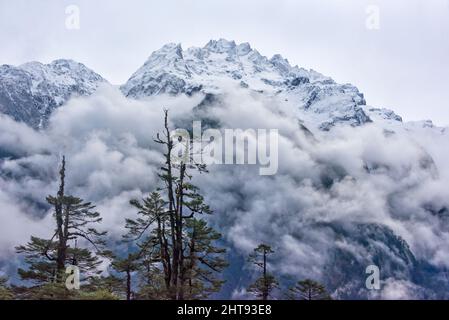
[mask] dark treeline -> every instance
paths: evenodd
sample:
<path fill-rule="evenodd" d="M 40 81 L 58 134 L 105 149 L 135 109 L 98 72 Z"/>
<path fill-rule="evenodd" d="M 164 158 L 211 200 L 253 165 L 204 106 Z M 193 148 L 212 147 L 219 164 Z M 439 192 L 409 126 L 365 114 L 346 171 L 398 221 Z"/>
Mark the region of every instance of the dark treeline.
<path fill-rule="evenodd" d="M 66 158 L 62 158 L 59 174 L 59 186 L 56 195 L 47 197 L 47 202 L 53 209 L 54 232 L 47 239 L 31 236 L 29 242 L 15 248 L 26 266 L 17 270 L 24 286 L 10 286 L 6 278 L 0 278 L 0 300 L 17 299 L 78 299 L 107 300 L 112 299 L 169 300 L 192 300 L 209 298 L 213 294 L 219 292 L 224 282 L 223 271 L 228 265 L 226 249 L 219 246 L 222 235 L 210 226 L 204 216 L 214 214 L 198 188 L 190 182 L 194 172 L 207 173 L 207 168 L 201 164 L 194 164 L 190 161 L 172 161 L 175 147 L 168 120 L 168 111 L 164 111 L 164 131 L 158 134 L 155 140 L 164 150 L 164 159 L 158 175 L 160 184 L 145 198 L 131 200 L 130 204 L 137 210 L 135 218 L 123 221 L 127 231 L 117 248 L 126 247 L 127 251 L 108 248 L 106 231 L 101 230 L 102 219 L 93 204 L 68 193 L 66 189 Z M 269 269 L 273 249 L 269 245 L 260 244 L 248 258 L 248 263 L 254 266 L 259 275 L 247 289 L 248 294 L 255 299 L 302 299 L 306 300 L 331 299 L 323 285 L 310 279 L 299 281 L 290 288 L 281 289 L 276 276 Z M 73 269 L 79 269 L 80 283 L 79 289 L 73 281 Z M 105 262 L 110 264 L 106 271 L 101 267 Z"/>

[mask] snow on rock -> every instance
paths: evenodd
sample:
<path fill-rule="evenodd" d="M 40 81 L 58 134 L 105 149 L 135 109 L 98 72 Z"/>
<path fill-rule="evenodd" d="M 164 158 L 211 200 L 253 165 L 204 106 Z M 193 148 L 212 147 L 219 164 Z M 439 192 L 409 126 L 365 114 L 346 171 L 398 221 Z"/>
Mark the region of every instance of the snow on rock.
<path fill-rule="evenodd" d="M 36 129 L 44 127 L 52 111 L 66 102 L 70 97 L 78 95 L 89 95 L 93 93 L 101 82 L 106 82 L 103 78 L 82 64 L 71 60 L 65 60 L 61 59 L 53 61 L 49 64 L 44 64 L 37 62 L 31 62 L 15 67 L 16 66 L 4 65 L 0 66 L 0 112 L 8 115 L 16 121 L 23 122 Z"/>
<path fill-rule="evenodd" d="M 322 130 L 328 130 L 334 126 L 342 123 L 357 126 L 371 121 L 364 109 L 366 103 L 362 93 L 355 87 L 349 84 L 338 84 L 330 78 L 324 76 L 313 70 L 308 70 L 295 66 L 291 66 L 287 59 L 278 54 L 269 59 L 261 54 L 247 43 L 237 44 L 233 41 L 222 39 L 209 41 L 203 48 L 193 47 L 183 50 L 180 44 L 171 43 L 152 53 L 143 66 L 133 74 L 126 84 L 121 87 L 122 92 L 128 97 L 138 99 L 159 94 L 169 94 L 173 95 L 184 94 L 191 95 L 197 92 L 208 93 L 216 93 L 221 91 L 219 84 L 223 80 L 230 80 L 249 90 L 272 96 L 278 96 L 284 100 L 295 103 L 301 112 L 301 117 L 303 121 L 312 123 Z"/>
<path fill-rule="evenodd" d="M 271 98 L 276 98 L 279 102 L 292 105 L 297 111 L 295 115 L 305 127 L 311 130 L 328 131 L 339 125 L 360 126 L 374 121 L 388 131 L 394 131 L 401 127 L 407 130 L 416 130 L 426 128 L 444 133 L 446 129 L 436 128 L 431 122 L 403 123 L 400 116 L 388 109 L 367 106 L 364 96 L 356 87 L 350 84 L 340 84 L 318 72 L 291 65 L 288 60 L 279 54 L 269 58 L 261 54 L 248 43 L 239 43 L 222 39 L 209 41 L 204 47 L 192 47 L 185 50 L 178 43 L 169 43 L 151 54 L 147 61 L 130 78 L 120 89 L 125 96 L 135 99 L 140 99 L 161 94 L 176 95 L 184 94 L 190 96 L 198 93 L 206 95 L 218 95 L 224 93 L 230 83 L 256 94 Z M 91 95 L 101 83 L 106 82 L 102 77 L 82 64 L 71 60 L 60 59 L 48 64 L 30 62 L 17 67 L 8 65 L 0 66 L 0 112 L 8 115 L 16 121 L 23 122 L 36 129 L 44 128 L 53 110 L 68 101 L 71 97 Z"/>

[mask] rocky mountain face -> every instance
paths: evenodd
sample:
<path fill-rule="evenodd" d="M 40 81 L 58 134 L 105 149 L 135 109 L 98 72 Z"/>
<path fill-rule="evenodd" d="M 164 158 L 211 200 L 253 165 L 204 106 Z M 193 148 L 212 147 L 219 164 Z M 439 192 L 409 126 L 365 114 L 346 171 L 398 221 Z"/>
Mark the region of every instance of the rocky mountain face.
<path fill-rule="evenodd" d="M 218 94 L 222 91 L 220 85 L 225 80 L 232 81 L 244 88 L 271 96 L 277 96 L 297 104 L 298 108 L 303 111 L 305 120 L 309 119 L 323 130 L 328 130 L 337 123 L 344 123 L 356 126 L 372 121 L 364 108 L 366 104 L 364 97 L 355 86 L 348 84 L 338 84 L 330 78 L 322 75 L 314 70 L 307 70 L 292 65 L 278 53 L 270 59 L 262 55 L 247 43 L 237 44 L 233 41 L 222 40 L 211 40 L 204 48 L 193 47 L 183 50 L 180 44 L 167 44 L 152 54 L 142 67 L 134 73 L 127 83 L 121 87 L 122 92 L 128 97 L 137 99 L 158 94 L 184 94 L 191 95 L 197 92 L 202 92 L 208 94 Z"/>
<path fill-rule="evenodd" d="M 311 136 L 316 131 L 332 137 L 332 129 L 338 126 L 358 127 L 372 122 L 384 130 L 386 139 L 396 133 L 413 132 L 418 136 L 427 129 L 434 135 L 446 134 L 446 129 L 435 127 L 431 121 L 403 123 L 402 118 L 391 110 L 368 106 L 362 93 L 352 84 L 340 84 L 318 72 L 293 66 L 279 54 L 267 59 L 247 43 L 238 44 L 223 39 L 211 41 L 201 48 L 193 47 L 185 50 L 178 44 L 168 44 L 153 53 L 119 90 L 129 99 L 143 99 L 158 95 L 187 96 L 202 95 L 202 102 L 192 110 L 208 120 L 208 126 L 220 126 L 218 120 L 209 118 L 208 106 L 219 104 L 229 86 L 239 87 L 261 97 L 273 98 L 296 106 L 299 129 Z M 435 267 L 421 257 L 416 257 L 408 243 L 387 226 L 376 222 L 336 220 L 316 222 L 313 217 L 302 224 L 298 222 L 305 209 L 294 201 L 282 214 L 276 214 L 267 227 L 267 233 L 276 219 L 283 230 L 295 222 L 303 228 L 320 234 L 319 239 L 299 229 L 283 233 L 293 244 L 309 242 L 311 246 L 304 249 L 312 252 L 323 251 L 329 259 L 323 263 L 325 272 L 323 282 L 340 298 L 374 298 L 364 289 L 366 265 L 374 263 L 382 266 L 383 279 L 395 279 L 398 286 L 407 281 L 411 291 L 416 291 L 414 286 L 421 288 L 420 297 L 448 297 L 444 289 L 448 283 L 444 268 Z M 297 194 L 302 187 L 304 191 L 316 190 L 316 195 L 324 193 L 326 201 L 337 203 L 344 202 L 349 213 L 353 210 L 352 196 L 359 190 L 332 188 L 342 182 L 350 185 L 358 173 L 361 181 L 370 175 L 375 183 L 384 179 L 397 187 L 387 191 L 385 209 L 394 218 L 402 223 L 411 217 L 410 211 L 423 220 L 430 216 L 436 234 L 446 234 L 448 210 L 440 200 L 422 207 L 417 203 L 403 209 L 402 199 L 414 188 L 418 188 L 424 178 L 432 180 L 437 168 L 430 154 L 423 149 L 418 166 L 410 167 L 406 160 L 395 168 L 393 159 L 384 160 L 397 150 L 387 149 L 379 156 L 377 150 L 366 153 L 354 167 L 363 161 L 362 172 L 344 170 L 342 162 L 335 164 L 333 154 L 316 160 L 309 150 L 300 150 L 317 163 L 309 170 L 317 176 L 308 178 L 310 185 L 303 186 L 301 181 L 308 176 L 300 166 L 284 174 L 283 178 L 298 189 L 288 186 L 288 193 Z M 106 80 L 80 63 L 68 60 L 57 60 L 47 65 L 34 62 L 15 67 L 6 65 L 0 67 L 0 112 L 35 129 L 43 129 L 53 111 L 73 97 L 91 95 Z M 223 208 L 222 216 L 232 216 L 234 210 L 244 214 L 252 204 L 240 189 L 246 180 L 236 175 L 236 188 L 217 189 L 215 195 L 226 193 L 231 198 L 235 196 L 237 208 Z M 227 287 L 224 297 L 229 298 L 236 287 L 246 280 L 241 273 L 244 261 L 234 250 Z M 266 178 L 262 184 L 277 186 L 275 178 Z M 0 161 L 12 156 L 2 152 L 0 143 Z M 266 207 L 259 207 L 265 216 L 270 214 Z M 315 250 L 313 243 L 327 242 Z M 101 172 L 101 177 L 111 174 L 106 170 Z M 315 139 L 311 145 L 316 146 L 321 142 Z M 290 220 L 283 220 L 290 210 Z M 324 200 L 316 204 L 327 206 Z M 301 199 L 301 205 L 310 201 Z M 424 231 L 433 234 L 430 227 Z M 256 204 L 262 200 L 256 197 Z M 220 225 L 231 224 L 225 221 Z"/>
<path fill-rule="evenodd" d="M 282 102 L 292 104 L 296 107 L 300 128 L 311 134 L 317 130 L 332 135 L 332 129 L 337 126 L 357 127 L 372 122 L 383 129 L 386 136 L 401 132 L 431 129 L 436 134 L 444 133 L 444 129 L 434 127 L 431 122 L 404 123 L 401 117 L 391 110 L 367 105 L 363 94 L 352 84 L 341 84 L 313 70 L 308 70 L 292 65 L 280 55 L 275 55 L 271 58 L 265 57 L 247 43 L 240 44 L 222 39 L 209 41 L 203 48 L 194 47 L 184 50 L 180 44 L 171 43 L 154 52 L 120 89 L 125 96 L 134 99 L 141 99 L 162 94 L 191 96 L 197 94 L 205 95 L 203 101 L 195 108 L 193 118 L 201 118 L 206 126 L 220 127 L 220 119 L 209 118 L 208 106 L 218 106 L 228 85 L 238 86 L 262 97 L 276 98 Z M 307 228 L 328 236 L 330 245 L 323 250 L 327 251 L 328 260 L 324 265 L 325 275 L 322 281 L 340 298 L 358 299 L 363 298 L 379 298 L 376 292 L 365 291 L 366 267 L 371 264 L 382 265 L 382 275 L 385 281 L 393 281 L 393 287 L 403 282 L 415 287 L 407 288 L 422 297 L 445 296 L 445 292 L 435 289 L 445 285 L 445 281 L 441 279 L 441 271 L 416 257 L 405 240 L 394 233 L 390 227 L 376 223 L 338 222 L 316 223 L 312 220 Z M 328 192 L 334 185 L 349 175 L 330 163 L 321 170 L 322 193 Z M 437 172 L 431 156 L 423 151 L 421 162 L 423 171 Z M 387 167 L 377 163 L 367 163 L 364 168 L 368 174 L 376 175 Z M 233 264 L 238 264 L 231 270 L 228 278 L 235 278 L 237 272 L 239 257 L 233 257 Z M 294 231 L 292 237 L 299 242 L 304 242 L 304 235 L 296 235 Z M 239 283 L 230 281 L 228 296 Z M 391 208 L 394 215 L 401 209 Z"/>
<path fill-rule="evenodd" d="M 340 84 L 318 72 L 290 65 L 289 61 L 278 54 L 270 58 L 265 57 L 247 43 L 237 44 L 233 41 L 221 40 L 212 40 L 202 48 L 194 47 L 183 50 L 180 44 L 171 43 L 152 53 L 143 66 L 135 72 L 127 82 L 119 88 L 129 98 L 138 99 L 163 94 L 176 95 L 185 94 L 190 96 L 196 93 L 205 94 L 207 100 L 215 100 L 223 91 L 223 86 L 226 82 L 236 84 L 245 89 L 270 97 L 277 97 L 298 107 L 298 117 L 309 126 L 327 131 L 338 124 L 357 126 L 371 122 L 373 118 L 379 121 L 390 121 L 399 122 L 403 120 L 391 110 L 368 107 L 362 93 L 352 84 Z M 71 60 L 60 59 L 48 64 L 32 62 L 18 66 L 0 65 L 0 111 L 17 121 L 23 122 L 36 129 L 44 128 L 53 110 L 62 105 L 72 97 L 90 95 L 95 92 L 99 85 L 108 81 L 82 64 Z"/>
<path fill-rule="evenodd" d="M 44 64 L 37 62 L 30 62 L 17 67 L 6 65 L 0 66 L 0 112 L 8 115 L 16 121 L 23 122 L 36 129 L 44 127 L 49 117 L 53 110 L 68 101 L 71 97 L 89 95 L 94 92 L 100 83 L 106 82 L 102 77 L 82 64 L 71 60 L 57 60 L 48 64 Z"/>
<path fill-rule="evenodd" d="M 278 54 L 269 59 L 246 43 L 237 44 L 233 41 L 221 40 L 212 40 L 202 48 L 194 47 L 183 50 L 180 44 L 171 43 L 152 53 L 148 59 L 120 89 L 126 97 L 137 99 L 163 94 L 174 95 L 186 94 L 190 96 L 196 93 L 204 94 L 205 98 L 202 107 L 211 101 L 217 101 L 225 84 L 234 83 L 243 88 L 268 97 L 275 97 L 294 104 L 298 107 L 298 118 L 309 126 L 326 131 L 339 124 L 357 126 L 374 121 L 394 124 L 402 123 L 402 118 L 391 110 L 367 106 L 363 94 L 352 84 L 340 84 L 318 72 L 290 65 L 289 61 Z M 18 66 L 4 65 L 0 66 L 0 112 L 9 116 L 18 122 L 23 122 L 36 129 L 44 128 L 53 110 L 67 102 L 71 97 L 92 95 L 101 83 L 108 83 L 105 79 L 81 63 L 72 60 L 60 59 L 47 64 L 31 62 Z M 412 126 L 431 127 L 427 121 Z"/>

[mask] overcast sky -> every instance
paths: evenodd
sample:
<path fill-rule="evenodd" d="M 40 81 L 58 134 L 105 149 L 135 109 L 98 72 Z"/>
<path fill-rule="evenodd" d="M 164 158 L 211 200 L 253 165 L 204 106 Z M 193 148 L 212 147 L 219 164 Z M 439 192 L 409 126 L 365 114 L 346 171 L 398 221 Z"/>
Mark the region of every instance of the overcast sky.
<path fill-rule="evenodd" d="M 175 1 L 125 0 L 38 0 L 0 0 L 0 64 L 18 64 L 33 60 L 47 63 L 58 58 L 70 58 L 82 62 L 115 84 L 124 83 L 152 52 L 168 42 L 180 42 L 184 48 L 191 46 L 202 46 L 210 39 L 224 38 L 238 42 L 248 42 L 262 54 L 269 56 L 279 52 L 293 64 L 314 69 L 341 82 L 351 82 L 365 93 L 368 104 L 393 109 L 407 120 L 432 119 L 437 125 L 449 125 L 449 0 L 285 0 L 270 1 L 258 0 L 181 0 Z M 80 9 L 80 29 L 74 30 L 66 28 L 66 7 L 74 4 Z"/>

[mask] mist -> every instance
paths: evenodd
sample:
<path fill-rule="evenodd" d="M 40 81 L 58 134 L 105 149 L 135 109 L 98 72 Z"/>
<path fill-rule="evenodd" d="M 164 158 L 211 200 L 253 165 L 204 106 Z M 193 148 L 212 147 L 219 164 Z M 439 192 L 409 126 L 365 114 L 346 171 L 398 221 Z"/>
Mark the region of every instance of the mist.
<path fill-rule="evenodd" d="M 363 266 L 374 262 L 380 251 L 394 261 L 384 267 L 384 285 L 377 298 L 409 298 L 421 294 L 429 297 L 429 288 L 422 288 L 410 278 L 410 268 L 402 258 L 403 253 L 367 233 L 361 226 L 378 226 L 383 234 L 392 234 L 405 242 L 414 259 L 426 261 L 432 266 L 443 270 L 449 267 L 449 229 L 445 215 L 449 206 L 449 161 L 449 140 L 443 132 L 429 128 L 410 130 L 409 124 L 401 124 L 389 131 L 375 122 L 359 127 L 340 126 L 326 133 L 309 127 L 310 133 L 301 129 L 296 105 L 274 98 L 267 98 L 241 88 L 225 86 L 219 103 L 208 106 L 206 112 L 208 117 L 219 120 L 221 128 L 237 129 L 279 129 L 279 169 L 274 176 L 260 176 L 257 165 L 210 165 L 209 174 L 194 175 L 193 182 L 199 186 L 215 213 L 206 219 L 222 232 L 228 247 L 234 255 L 245 256 L 261 242 L 269 243 L 277 253 L 269 267 L 283 275 L 299 278 L 310 277 L 332 284 L 332 276 L 327 268 L 333 262 L 335 250 L 344 251 Z M 156 175 L 164 158 L 160 148 L 153 140 L 163 126 L 163 109 L 168 108 L 172 127 L 181 124 L 188 126 L 196 106 L 205 98 L 202 94 L 186 97 L 159 96 L 137 101 L 125 98 L 116 87 L 104 85 L 93 96 L 74 98 L 53 113 L 46 130 L 38 131 L 0 115 L 0 260 L 15 264 L 14 247 L 27 241 L 31 235 L 46 237 L 52 232 L 51 209 L 45 202 L 45 196 L 57 193 L 59 161 L 64 153 L 67 160 L 67 192 L 95 203 L 103 218 L 102 229 L 108 230 L 110 240 L 118 240 L 124 232 L 124 218 L 135 216 L 136 212 L 129 204 L 129 200 L 143 197 L 160 186 Z M 367 238 L 368 246 L 361 244 L 361 240 L 345 234 L 350 232 Z M 241 293 L 244 288 L 236 284 L 233 290 Z"/>

